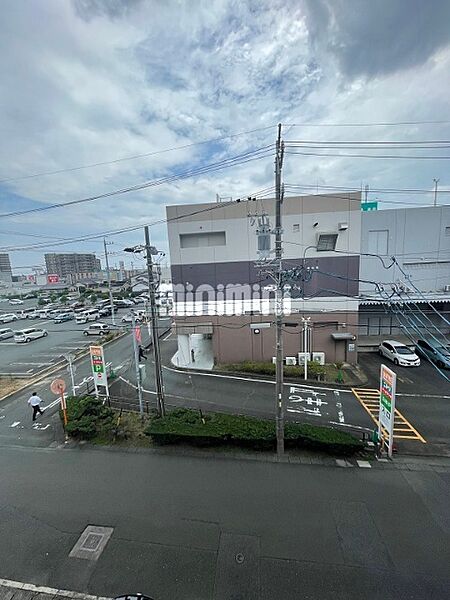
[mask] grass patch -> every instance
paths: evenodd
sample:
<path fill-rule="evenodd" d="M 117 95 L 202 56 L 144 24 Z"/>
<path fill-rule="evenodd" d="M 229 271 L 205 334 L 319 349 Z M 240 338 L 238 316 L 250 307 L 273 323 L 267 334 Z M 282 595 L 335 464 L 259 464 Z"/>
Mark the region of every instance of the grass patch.
<path fill-rule="evenodd" d="M 245 361 L 238 363 L 222 364 L 215 367 L 219 370 L 275 376 L 276 367 L 274 363 L 262 362 Z M 316 362 L 308 362 L 308 379 L 321 379 L 326 373 L 326 368 Z M 303 366 L 298 366 L 284 365 L 283 373 L 286 377 L 297 378 L 304 378 L 304 370 Z"/>
<path fill-rule="evenodd" d="M 162 445 L 183 443 L 198 446 L 228 446 L 249 447 L 260 450 L 274 449 L 276 444 L 275 425 L 273 421 L 244 416 L 215 413 L 204 415 L 197 411 L 189 409 L 176 409 L 163 418 L 156 418 L 152 420 L 146 430 L 146 434 L 150 436 L 156 444 Z M 350 455 L 363 449 L 364 443 L 350 434 L 335 429 L 305 424 L 291 423 L 286 423 L 285 430 L 285 444 L 287 448 L 295 448 L 306 447 L 340 455 Z"/>

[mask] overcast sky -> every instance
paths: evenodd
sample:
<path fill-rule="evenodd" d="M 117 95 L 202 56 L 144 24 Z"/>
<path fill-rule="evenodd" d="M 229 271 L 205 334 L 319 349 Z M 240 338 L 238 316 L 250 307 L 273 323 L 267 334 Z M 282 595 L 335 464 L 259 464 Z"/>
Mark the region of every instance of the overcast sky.
<path fill-rule="evenodd" d="M 328 124 L 450 120 L 450 2 L 446 0 L 284 0 L 228 1 L 62 0 L 17 0 L 1 4 L 0 33 L 0 214 L 91 196 L 157 179 L 259 148 L 275 141 L 276 124 L 282 121 L 285 140 L 450 140 L 450 124 L 406 125 L 394 127 L 311 127 L 306 124 Z M 273 156 L 194 178 L 70 207 L 0 219 L 0 247 L 46 243 L 48 251 L 101 251 L 101 242 L 95 241 L 52 247 L 52 237 L 73 237 L 157 221 L 165 216 L 165 204 L 214 201 L 216 193 L 236 198 L 273 185 Z M 440 178 L 440 189 L 450 189 L 449 160 L 379 159 L 286 155 L 284 179 L 290 184 L 385 188 L 433 189 L 433 178 Z M 145 154 L 256 129 L 260 131 L 132 160 L 31 178 L 28 176 Z M 30 272 L 29 266 L 43 264 L 44 248 L 10 253 L 16 272 Z M 142 242 L 142 234 L 133 232 L 110 238 L 113 264 L 124 258 L 122 247 Z M 432 195 L 400 195 L 373 193 L 370 198 L 388 201 L 383 208 L 395 207 L 394 202 L 432 202 Z M 165 225 L 151 228 L 153 243 L 167 251 Z M 448 155 L 450 150 L 403 150 L 401 154 Z M 450 194 L 441 194 L 441 202 L 448 202 Z"/>

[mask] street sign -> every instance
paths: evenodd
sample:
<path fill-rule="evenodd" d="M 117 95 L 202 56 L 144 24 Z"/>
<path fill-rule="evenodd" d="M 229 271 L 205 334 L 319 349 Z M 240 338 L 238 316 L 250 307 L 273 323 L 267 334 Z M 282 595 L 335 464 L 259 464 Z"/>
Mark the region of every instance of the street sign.
<path fill-rule="evenodd" d="M 104 352 L 102 346 L 90 346 L 90 353 L 91 365 L 94 382 L 97 396 L 98 394 L 98 386 L 102 386 L 105 388 L 105 392 L 108 397 L 109 394 L 107 376 L 105 359 L 104 358 Z"/>
<path fill-rule="evenodd" d="M 64 393 L 66 389 L 66 384 L 64 380 L 62 379 L 56 379 L 54 380 L 53 380 L 50 386 L 51 391 L 56 395 L 60 395 Z"/>
<path fill-rule="evenodd" d="M 135 328 L 134 332 L 136 340 L 139 345 L 143 342 L 142 341 L 141 329 L 139 325 L 136 325 Z"/>
<path fill-rule="evenodd" d="M 379 437 L 384 440 L 388 447 L 388 453 L 389 457 L 392 457 L 393 442 L 393 435 L 395 408 L 396 378 L 396 373 L 384 365 L 382 363 L 380 371 L 380 394 L 379 417 Z M 386 440 L 386 435 L 387 433 L 388 439 Z"/>

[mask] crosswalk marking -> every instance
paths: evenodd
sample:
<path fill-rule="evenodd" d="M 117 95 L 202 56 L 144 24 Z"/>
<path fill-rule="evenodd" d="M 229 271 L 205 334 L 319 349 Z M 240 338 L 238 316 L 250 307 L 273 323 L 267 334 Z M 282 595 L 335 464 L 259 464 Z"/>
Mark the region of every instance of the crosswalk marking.
<path fill-rule="evenodd" d="M 352 392 L 367 412 L 378 427 L 379 423 L 378 419 L 379 413 L 379 404 L 380 392 L 376 389 L 352 388 Z M 426 440 L 422 436 L 402 414 L 396 407 L 394 415 L 394 439 L 400 439 L 415 440 L 426 444 Z M 383 428 L 383 432 L 386 433 Z"/>

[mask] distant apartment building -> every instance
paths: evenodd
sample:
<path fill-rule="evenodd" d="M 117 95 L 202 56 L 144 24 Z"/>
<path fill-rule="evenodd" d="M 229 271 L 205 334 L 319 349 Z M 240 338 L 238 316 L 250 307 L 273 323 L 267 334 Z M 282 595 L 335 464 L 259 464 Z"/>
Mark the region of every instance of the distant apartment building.
<path fill-rule="evenodd" d="M 450 331 L 448 324 L 450 317 L 450 204 L 441 206 L 417 207 L 370 211 L 362 213 L 361 268 L 360 336 L 394 336 L 405 332 L 403 324 L 414 337 L 420 330 L 433 329 L 433 324 L 444 332 Z M 377 290 L 373 282 L 381 284 L 384 291 Z M 394 265 L 392 257 L 397 261 Z"/>
<path fill-rule="evenodd" d="M 45 254 L 45 260 L 47 273 L 60 275 L 60 277 L 64 277 L 79 273 L 89 273 L 101 271 L 101 261 L 93 254 L 71 253 L 52 253 L 50 254 Z"/>
<path fill-rule="evenodd" d="M 174 303 L 173 314 L 178 343 L 177 361 L 179 365 L 207 365 L 245 361 L 271 361 L 275 355 L 274 298 L 274 283 L 258 265 L 258 222 L 263 214 L 273 230 L 275 223 L 275 199 L 265 199 L 261 203 L 243 202 L 221 206 L 215 203 L 201 205 L 202 213 L 198 204 L 167 206 L 168 231 Z M 358 307 L 361 229 L 360 193 L 341 194 L 337 195 L 323 195 L 285 198 L 282 208 L 283 246 L 283 267 L 287 269 L 299 268 L 299 276 L 293 279 L 283 305 L 285 318 L 284 357 L 297 357 L 303 351 L 302 318 L 308 319 L 307 351 L 323 353 L 326 362 L 356 362 L 356 347 L 358 332 Z M 271 236 L 273 250 L 275 236 Z"/>
<path fill-rule="evenodd" d="M 12 272 L 9 254 L 5 253 L 0 253 L 0 282 L 11 283 L 12 279 Z"/>

